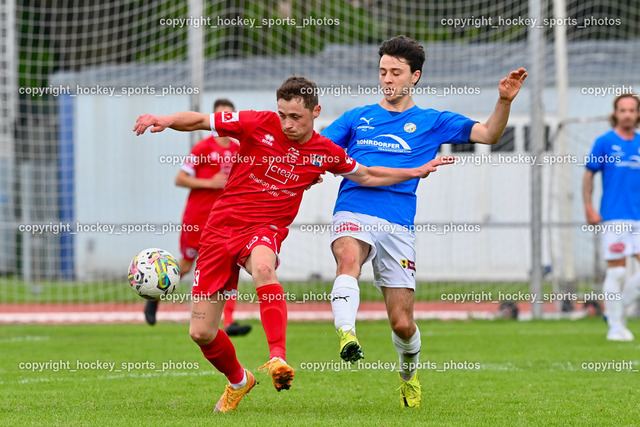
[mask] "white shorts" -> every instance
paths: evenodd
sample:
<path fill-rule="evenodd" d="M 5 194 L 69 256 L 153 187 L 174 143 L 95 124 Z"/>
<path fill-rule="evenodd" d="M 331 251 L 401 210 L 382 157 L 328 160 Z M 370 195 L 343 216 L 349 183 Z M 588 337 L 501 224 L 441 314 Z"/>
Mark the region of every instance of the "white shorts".
<path fill-rule="evenodd" d="M 640 221 L 618 220 L 605 221 L 599 225 L 602 231 L 602 240 L 603 255 L 605 260 L 609 261 L 621 259 L 640 253 Z"/>
<path fill-rule="evenodd" d="M 415 251 L 414 247 L 415 237 L 414 233 L 407 228 L 373 216 L 353 212 L 341 211 L 335 213 L 332 220 L 331 237 L 331 243 L 342 237 L 348 236 L 369 244 L 371 248 L 365 262 L 372 260 L 374 275 L 374 285 L 380 290 L 382 286 L 393 288 L 407 288 L 415 290 Z"/>

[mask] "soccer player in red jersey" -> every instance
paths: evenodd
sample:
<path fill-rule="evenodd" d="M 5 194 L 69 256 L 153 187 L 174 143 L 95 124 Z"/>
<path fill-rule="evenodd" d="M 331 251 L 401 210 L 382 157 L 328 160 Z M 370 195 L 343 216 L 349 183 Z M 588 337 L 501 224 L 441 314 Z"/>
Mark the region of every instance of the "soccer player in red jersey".
<path fill-rule="evenodd" d="M 233 345 L 224 331 L 218 329 L 224 303 L 224 297 L 236 293 L 240 266 L 253 277 L 260 304 L 261 320 L 269 346 L 270 360 L 258 370 L 267 370 L 277 390 L 289 389 L 295 371 L 286 362 L 285 343 L 287 316 L 285 295 L 275 273 L 280 245 L 287 235 L 289 226 L 297 214 L 304 190 L 325 171 L 344 176 L 364 186 L 385 186 L 417 178 L 425 178 L 440 165 L 453 163 L 453 158 L 437 158 L 417 168 L 405 169 L 366 166 L 358 164 L 339 147 L 313 130 L 314 119 L 320 114 L 316 84 L 303 77 L 293 76 L 286 80 L 276 92 L 278 113 L 267 111 L 245 111 L 208 114 L 185 112 L 164 116 L 145 114 L 138 118 L 133 130 L 139 136 L 151 127 L 151 132 L 160 132 L 168 128 L 181 131 L 212 130 L 214 135 L 237 138 L 240 142 L 240 151 L 229 176 L 227 185 L 213 207 L 201 239 L 192 293 L 193 297 L 190 336 L 200 347 L 205 357 L 229 379 L 229 384 L 216 406 L 215 412 L 234 411 L 242 398 L 255 384 L 255 377 L 240 365 Z"/>
<path fill-rule="evenodd" d="M 191 189 L 184 211 L 180 241 L 180 247 L 182 258 L 178 261 L 181 277 L 189 272 L 198 254 L 200 238 L 213 205 L 222 192 L 239 148 L 239 142 L 235 139 L 227 137 L 215 137 L 213 135 L 198 142 L 191 151 L 189 158 L 185 162 L 178 173 L 175 181 L 176 185 Z M 228 335 L 246 335 L 251 329 L 251 325 L 239 325 L 233 321 L 233 312 L 235 308 L 236 298 L 229 298 L 225 306 L 223 314 L 223 327 Z M 152 325 L 156 323 L 156 314 L 159 302 L 154 300 L 147 300 L 144 311 L 146 322 Z M 213 112 L 233 112 L 236 108 L 231 101 L 225 98 L 214 101 Z"/>

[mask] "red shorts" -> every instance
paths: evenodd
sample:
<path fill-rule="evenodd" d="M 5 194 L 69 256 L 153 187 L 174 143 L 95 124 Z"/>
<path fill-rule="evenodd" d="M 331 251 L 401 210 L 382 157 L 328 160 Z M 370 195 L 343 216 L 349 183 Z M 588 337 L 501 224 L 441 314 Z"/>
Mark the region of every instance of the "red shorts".
<path fill-rule="evenodd" d="M 244 263 L 255 247 L 262 245 L 268 247 L 277 255 L 280 249 L 281 244 L 288 234 L 288 229 L 264 226 L 243 234 L 233 234 L 234 232 L 222 229 L 216 229 L 212 232 L 207 234 L 206 239 L 201 242 L 199 255 L 194 275 L 194 281 L 192 289 L 192 295 L 197 295 L 201 297 L 207 297 L 219 292 L 229 295 L 233 295 L 237 289 L 240 267 L 244 268 Z"/>
<path fill-rule="evenodd" d="M 195 260 L 197 258 L 199 251 L 200 238 L 204 227 L 203 225 L 193 226 L 186 226 L 185 227 L 183 223 L 183 229 L 181 233 L 180 242 L 180 249 L 184 260 L 191 261 Z"/>

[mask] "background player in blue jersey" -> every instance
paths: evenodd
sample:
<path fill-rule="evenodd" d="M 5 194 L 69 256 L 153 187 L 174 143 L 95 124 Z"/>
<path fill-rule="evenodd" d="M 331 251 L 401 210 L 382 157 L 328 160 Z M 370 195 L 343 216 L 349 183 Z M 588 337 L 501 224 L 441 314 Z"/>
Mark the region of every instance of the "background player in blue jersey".
<path fill-rule="evenodd" d="M 413 226 L 415 216 L 417 179 L 402 184 L 367 189 L 356 184 L 342 182 L 334 211 L 332 234 L 332 250 L 337 262 L 337 273 L 332 292 L 332 307 L 336 328 L 340 337 L 340 354 L 343 359 L 355 362 L 364 355 L 355 334 L 355 323 L 359 300 L 358 278 L 363 264 L 372 259 L 374 274 L 374 284 L 383 294 L 392 331 L 392 340 L 400 357 L 401 397 L 403 406 L 416 407 L 420 405 L 421 391 L 416 371 L 421 344 L 419 331 L 414 321 L 413 308 L 416 269 Z M 379 164 L 396 167 L 410 167 L 421 164 L 434 158 L 441 144 L 474 142 L 488 144 L 495 144 L 503 133 L 507 123 L 511 104 L 527 75 L 524 68 L 513 71 L 499 83 L 499 99 L 494 111 L 486 123 L 478 123 L 458 114 L 416 107 L 412 95 L 413 89 L 420 79 L 425 56 L 424 48 L 406 36 L 398 36 L 382 43 L 379 50 L 379 78 L 384 97 L 379 103 L 349 110 L 321 133 L 346 149 L 348 154 L 361 163 L 367 165 Z"/>
<path fill-rule="evenodd" d="M 607 266 L 603 289 L 605 296 L 605 313 L 609 327 L 607 339 L 614 341 L 630 341 L 634 338 L 632 333 L 626 328 L 625 309 L 637 299 L 640 291 L 640 272 L 635 273 L 626 282 L 626 257 L 633 256 L 640 261 L 640 135 L 636 130 L 640 122 L 640 100 L 636 94 L 622 94 L 614 99 L 614 111 L 609 119 L 614 128 L 597 139 L 587 160 L 583 183 L 583 197 L 587 221 L 591 224 L 603 223 L 604 231 L 602 238 L 603 251 Z M 593 177 L 598 171 L 602 172 L 603 191 L 599 214 L 592 206 Z"/>

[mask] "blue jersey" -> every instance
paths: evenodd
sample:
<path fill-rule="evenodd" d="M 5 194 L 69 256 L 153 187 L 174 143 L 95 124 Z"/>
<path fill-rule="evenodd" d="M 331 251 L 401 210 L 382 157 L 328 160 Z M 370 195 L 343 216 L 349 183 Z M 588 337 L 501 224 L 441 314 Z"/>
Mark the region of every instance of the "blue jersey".
<path fill-rule="evenodd" d="M 593 172 L 602 171 L 603 196 L 601 200 L 600 213 L 603 220 L 640 220 L 640 134 L 636 133 L 633 140 L 625 140 L 612 130 L 597 139 L 589 156 L 586 160 L 586 167 Z"/>
<path fill-rule="evenodd" d="M 468 142 L 472 126 L 475 122 L 459 114 L 419 108 L 415 106 L 401 113 L 391 112 L 383 108 L 378 103 L 353 109 L 345 113 L 323 131 L 322 135 L 330 139 L 347 150 L 347 154 L 361 164 L 368 166 L 382 166 L 400 168 L 412 168 L 421 166 L 434 158 L 441 144 Z M 420 180 L 416 179 L 385 187 L 363 187 L 350 180 L 344 179 L 341 184 L 334 211 L 349 211 L 378 217 L 397 224 L 410 226 L 414 224 L 416 208 L 416 190 Z"/>

